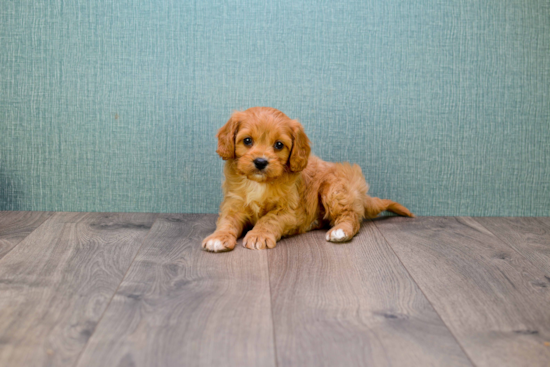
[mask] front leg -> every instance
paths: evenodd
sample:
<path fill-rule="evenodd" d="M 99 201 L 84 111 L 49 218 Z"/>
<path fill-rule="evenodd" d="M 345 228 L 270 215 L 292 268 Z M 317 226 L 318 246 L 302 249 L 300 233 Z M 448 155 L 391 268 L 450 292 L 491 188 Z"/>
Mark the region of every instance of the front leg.
<path fill-rule="evenodd" d="M 297 222 L 295 213 L 292 211 L 285 211 L 280 209 L 269 212 L 258 220 L 253 229 L 248 232 L 243 241 L 243 246 L 250 249 L 260 249 L 273 248 L 276 246 L 276 242 L 283 236 L 295 232 L 297 227 Z"/>
<path fill-rule="evenodd" d="M 224 210 L 223 206 L 218 219 L 215 232 L 203 240 L 202 244 L 202 248 L 211 252 L 224 252 L 233 250 L 236 244 L 238 238 L 242 233 L 246 220 L 246 216 L 242 213 L 232 210 Z"/>

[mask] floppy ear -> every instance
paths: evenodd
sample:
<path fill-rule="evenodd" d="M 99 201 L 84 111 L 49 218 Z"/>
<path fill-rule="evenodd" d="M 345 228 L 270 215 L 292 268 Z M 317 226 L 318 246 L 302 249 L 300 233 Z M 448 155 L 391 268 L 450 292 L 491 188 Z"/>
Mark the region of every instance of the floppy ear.
<path fill-rule="evenodd" d="M 298 172 L 303 170 L 307 165 L 311 149 L 310 148 L 310 142 L 302 126 L 299 122 L 294 120 L 293 133 L 293 145 L 290 156 L 289 160 L 290 170 L 294 172 Z"/>
<path fill-rule="evenodd" d="M 231 117 L 224 126 L 220 128 L 217 134 L 218 142 L 218 146 L 216 151 L 220 156 L 224 160 L 235 159 L 235 136 L 237 132 L 239 123 L 238 118 L 238 114 L 236 111 Z"/>

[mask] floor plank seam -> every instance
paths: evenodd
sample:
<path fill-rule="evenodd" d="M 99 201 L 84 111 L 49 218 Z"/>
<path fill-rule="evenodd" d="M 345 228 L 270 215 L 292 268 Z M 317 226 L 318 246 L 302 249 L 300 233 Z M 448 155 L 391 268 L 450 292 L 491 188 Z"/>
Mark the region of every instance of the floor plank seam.
<path fill-rule="evenodd" d="M 112 301 L 117 293 L 121 285 L 128 274 L 129 271 L 144 245 L 146 241 L 145 241 L 151 232 L 152 229 L 158 220 L 159 220 L 160 214 L 157 213 L 157 215 L 153 223 L 143 238 L 142 242 L 138 250 L 130 263 L 117 287 L 113 293 L 103 312 L 98 320 L 85 345 L 80 352 L 78 357 L 73 367 L 77 367 L 84 353 L 88 346 L 90 341 L 98 328 L 103 318 L 110 306 Z"/>
<path fill-rule="evenodd" d="M 15 249 L 22 243 L 32 234 L 41 227 L 47 222 L 51 220 L 54 216 L 55 218 L 55 212 L 47 212 L 52 214 L 38 226 L 33 230 L 29 233 L 20 241 L 1 257 L 0 258 L 0 265 L 4 259 Z"/>
<path fill-rule="evenodd" d="M 275 325 L 273 309 L 273 295 L 271 283 L 271 273 L 269 263 L 269 253 L 267 253 L 266 256 L 267 268 L 270 297 L 270 308 L 272 324 L 273 343 L 275 366 L 278 367 L 277 349 L 276 340 L 276 336 Z"/>
<path fill-rule="evenodd" d="M 546 270 L 533 263 L 530 259 L 520 252 L 513 246 L 509 244 L 506 240 L 501 237 L 494 232 L 485 225 L 476 219 L 476 217 L 471 217 L 477 223 L 487 230 L 494 237 L 501 243 L 508 248 L 509 248 L 514 252 L 516 253 L 527 262 L 533 266 L 534 268 L 539 270 L 544 273 L 546 273 Z M 543 222 L 537 220 L 537 222 L 541 224 L 543 228 L 547 228 L 546 227 Z"/>
<path fill-rule="evenodd" d="M 471 357 L 467 352 L 454 333 L 451 328 L 445 321 L 437 310 L 433 303 L 420 286 L 416 280 L 409 271 L 409 270 L 405 265 L 397 254 L 384 234 L 378 227 L 375 221 L 372 221 L 376 229 L 381 235 L 384 240 L 390 249 L 394 254 L 397 258 L 399 262 L 403 267 L 411 279 L 416 285 L 427 301 L 431 306 L 434 311 L 438 316 L 441 321 L 445 326 L 465 355 L 473 366 L 478 366 L 474 362 Z"/>

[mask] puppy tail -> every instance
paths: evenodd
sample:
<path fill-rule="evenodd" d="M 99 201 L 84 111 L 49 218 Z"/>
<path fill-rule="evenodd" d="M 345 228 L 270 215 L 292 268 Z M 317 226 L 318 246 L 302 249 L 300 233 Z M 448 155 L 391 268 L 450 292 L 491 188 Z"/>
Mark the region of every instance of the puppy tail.
<path fill-rule="evenodd" d="M 367 218 L 374 218 L 380 213 L 386 210 L 397 214 L 403 216 L 411 217 L 415 217 L 407 208 L 400 204 L 396 202 L 392 201 L 388 199 L 382 199 L 375 197 L 371 197 L 366 195 L 364 200 L 365 216 Z"/>

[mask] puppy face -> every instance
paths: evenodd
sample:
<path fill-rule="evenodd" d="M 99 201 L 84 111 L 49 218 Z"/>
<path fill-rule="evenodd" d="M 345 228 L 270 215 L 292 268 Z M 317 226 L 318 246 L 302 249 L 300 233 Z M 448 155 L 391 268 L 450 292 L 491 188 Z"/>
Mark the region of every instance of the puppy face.
<path fill-rule="evenodd" d="M 282 112 L 272 108 L 262 107 L 254 107 L 242 112 L 235 112 L 226 124 L 218 131 L 218 154 L 225 160 L 233 160 L 238 173 L 257 182 L 266 182 L 274 180 L 289 172 L 299 172 L 306 167 L 310 149 L 310 144 L 302 126 L 298 121 L 290 119 Z"/>

